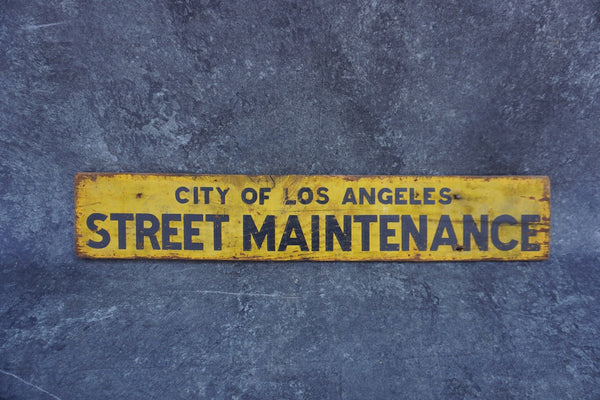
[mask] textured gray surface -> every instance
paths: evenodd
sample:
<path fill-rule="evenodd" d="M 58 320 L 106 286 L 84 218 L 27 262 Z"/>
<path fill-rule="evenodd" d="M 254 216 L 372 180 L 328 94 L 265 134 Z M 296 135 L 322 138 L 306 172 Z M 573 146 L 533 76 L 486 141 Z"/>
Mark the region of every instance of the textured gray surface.
<path fill-rule="evenodd" d="M 470 1 L 375 2 L 356 4 L 293 2 L 143 1 L 0 1 L 0 399 L 214 398 L 237 399 L 496 398 L 589 399 L 600 398 L 600 212 L 600 161 L 600 7 L 596 1 L 522 1 L 513 3 Z M 552 185 L 552 239 L 550 260 L 536 263 L 306 263 L 93 261 L 76 259 L 73 246 L 73 177 L 79 171 L 299 174 L 549 174 Z"/>

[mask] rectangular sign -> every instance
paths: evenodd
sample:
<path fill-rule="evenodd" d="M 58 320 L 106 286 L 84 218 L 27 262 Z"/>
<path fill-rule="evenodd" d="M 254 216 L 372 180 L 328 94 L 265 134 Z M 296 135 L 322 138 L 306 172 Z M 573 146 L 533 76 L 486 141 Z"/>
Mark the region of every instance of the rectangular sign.
<path fill-rule="evenodd" d="M 548 178 L 539 176 L 507 176 L 485 177 L 457 176 L 279 176 L 80 173 L 75 176 L 75 248 L 79 257 L 221 260 L 367 260 L 428 261 L 472 260 L 541 260 L 548 258 L 550 234 L 550 190 Z"/>

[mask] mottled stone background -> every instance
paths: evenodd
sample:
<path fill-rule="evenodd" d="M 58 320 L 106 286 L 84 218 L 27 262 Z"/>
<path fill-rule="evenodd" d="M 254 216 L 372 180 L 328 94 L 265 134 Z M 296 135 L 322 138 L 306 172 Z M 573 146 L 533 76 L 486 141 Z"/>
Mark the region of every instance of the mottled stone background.
<path fill-rule="evenodd" d="M 600 3 L 588 0 L 332 2 L 288 1 L 157 1 L 1 0 L 0 5 L 0 399 L 298 399 L 477 398 L 600 399 L 600 161 Z M 269 174 L 549 174 L 552 185 L 552 236 L 550 260 L 542 262 L 381 263 L 97 261 L 76 259 L 73 242 L 73 178 L 77 171 Z"/>

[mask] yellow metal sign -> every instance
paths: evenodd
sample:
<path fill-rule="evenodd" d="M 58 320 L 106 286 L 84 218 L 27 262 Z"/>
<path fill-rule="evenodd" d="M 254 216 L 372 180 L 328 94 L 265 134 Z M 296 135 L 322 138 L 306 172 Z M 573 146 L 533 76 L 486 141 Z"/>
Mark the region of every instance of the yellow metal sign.
<path fill-rule="evenodd" d="M 79 173 L 75 179 L 75 247 L 79 257 L 100 258 L 149 258 L 215 260 L 384 260 L 415 261 L 458 260 L 539 260 L 548 258 L 550 233 L 550 191 L 548 178 L 535 176 L 478 177 L 460 176 L 304 176 L 188 175 Z"/>

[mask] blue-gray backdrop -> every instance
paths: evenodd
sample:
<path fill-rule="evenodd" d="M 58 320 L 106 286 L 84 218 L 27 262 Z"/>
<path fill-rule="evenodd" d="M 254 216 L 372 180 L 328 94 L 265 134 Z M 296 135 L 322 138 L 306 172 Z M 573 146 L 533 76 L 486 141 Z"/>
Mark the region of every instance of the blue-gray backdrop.
<path fill-rule="evenodd" d="M 379 1 L 363 2 L 170 0 L 158 1 L 1 0 L 0 15 L 0 399 L 294 399 L 479 398 L 600 399 L 600 211 L 600 135 L 600 3 L 591 0 L 459 1 Z M 383 174 L 550 175 L 552 187 L 552 236 L 550 260 L 541 262 L 383 263 L 97 261 L 76 259 L 73 243 L 73 178 L 77 171 L 266 174 Z"/>

